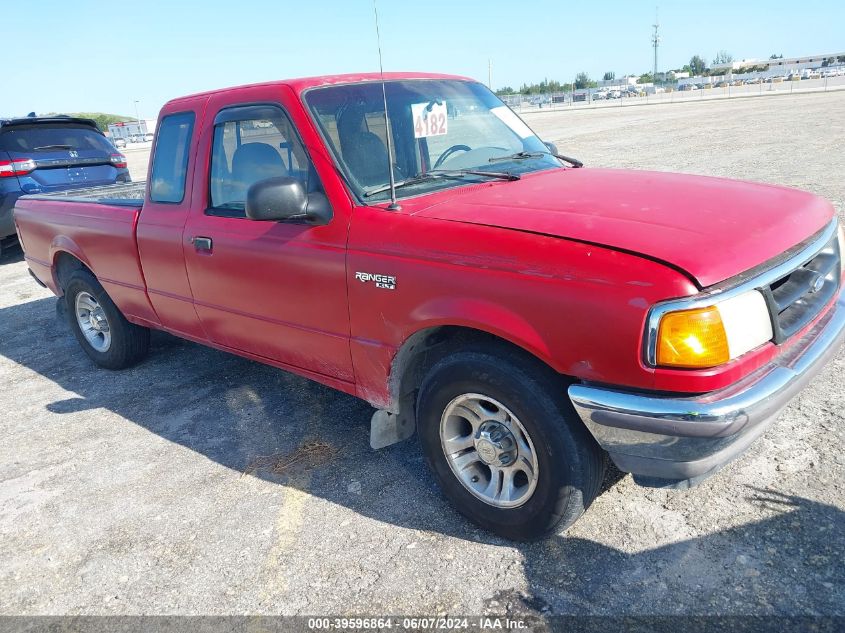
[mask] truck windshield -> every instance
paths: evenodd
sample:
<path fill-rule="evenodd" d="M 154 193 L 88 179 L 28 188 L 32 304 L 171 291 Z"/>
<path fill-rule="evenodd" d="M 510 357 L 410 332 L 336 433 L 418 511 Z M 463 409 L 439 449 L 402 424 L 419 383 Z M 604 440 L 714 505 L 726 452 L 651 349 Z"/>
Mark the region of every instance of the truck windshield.
<path fill-rule="evenodd" d="M 484 86 L 474 82 L 455 80 L 407 80 L 385 82 L 385 89 L 394 153 L 394 179 L 404 184 L 397 192 L 397 197 L 410 197 L 434 190 L 460 186 L 489 179 L 483 172 L 518 175 L 528 172 L 562 167 L 561 163 L 548 153 L 548 149 L 525 123 Z M 374 201 L 386 200 L 390 194 L 385 188 L 389 182 L 387 142 L 382 85 L 379 81 L 311 89 L 306 93 L 305 100 L 348 182 L 359 198 Z M 420 176 L 434 171 L 463 172 L 460 177 L 428 178 Z"/>

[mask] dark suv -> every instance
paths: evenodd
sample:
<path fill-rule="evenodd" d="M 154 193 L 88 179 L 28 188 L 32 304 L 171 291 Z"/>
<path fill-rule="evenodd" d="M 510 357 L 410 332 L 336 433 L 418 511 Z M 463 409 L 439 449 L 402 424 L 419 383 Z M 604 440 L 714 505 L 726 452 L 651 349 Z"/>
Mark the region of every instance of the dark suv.
<path fill-rule="evenodd" d="M 63 116 L 43 117 L 30 117 L 15 119 L 0 119 L 0 251 L 16 235 L 12 212 L 16 200 L 22 195 L 131 181 L 125 158 L 102 133 L 93 120 Z"/>

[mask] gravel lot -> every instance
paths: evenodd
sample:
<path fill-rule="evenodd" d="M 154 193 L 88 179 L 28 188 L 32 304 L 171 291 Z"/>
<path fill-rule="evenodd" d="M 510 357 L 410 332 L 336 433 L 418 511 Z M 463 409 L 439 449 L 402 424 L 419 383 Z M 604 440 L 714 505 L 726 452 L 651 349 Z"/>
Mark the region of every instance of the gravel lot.
<path fill-rule="evenodd" d="M 373 453 L 367 444 L 370 407 L 352 398 L 276 370 L 163 335 L 156 335 L 148 362 L 119 374 L 96 369 L 55 317 L 55 299 L 30 281 L 19 253 L 11 252 L 0 262 L 0 376 L 7 402 L 0 428 L 0 603 L 4 614 L 399 614 L 468 613 L 845 615 L 845 400 L 842 396 L 843 354 L 810 386 L 745 456 L 691 492 L 639 489 L 628 476 L 610 473 L 604 492 L 581 521 L 569 531 L 538 544 L 515 545 L 472 528 L 442 500 L 414 441 Z M 821 193 L 845 211 L 845 92 L 538 114 L 526 119 L 545 138 L 590 165 L 675 170 L 788 184 Z M 278 476 L 265 467 L 245 475 L 258 457 L 276 454 L 301 458 Z M 129 151 L 134 178 L 141 179 L 147 155 Z"/>

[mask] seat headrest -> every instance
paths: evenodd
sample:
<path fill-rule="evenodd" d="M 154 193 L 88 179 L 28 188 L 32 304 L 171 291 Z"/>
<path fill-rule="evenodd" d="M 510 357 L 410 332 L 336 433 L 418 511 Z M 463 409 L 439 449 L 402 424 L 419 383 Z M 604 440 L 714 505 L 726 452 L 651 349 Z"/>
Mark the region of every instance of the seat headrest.
<path fill-rule="evenodd" d="M 280 154 L 270 145 L 265 143 L 254 142 L 245 144 L 238 148 L 234 154 L 232 164 L 233 176 L 243 171 L 251 171 L 249 172 L 272 170 L 273 173 L 265 177 L 279 176 L 284 175 L 286 170 Z"/>
<path fill-rule="evenodd" d="M 238 148 L 233 155 L 231 181 L 229 187 L 229 199 L 238 202 L 245 202 L 247 192 L 250 186 L 256 182 L 270 178 L 290 175 L 279 153 L 269 144 L 257 142 L 245 144 Z"/>

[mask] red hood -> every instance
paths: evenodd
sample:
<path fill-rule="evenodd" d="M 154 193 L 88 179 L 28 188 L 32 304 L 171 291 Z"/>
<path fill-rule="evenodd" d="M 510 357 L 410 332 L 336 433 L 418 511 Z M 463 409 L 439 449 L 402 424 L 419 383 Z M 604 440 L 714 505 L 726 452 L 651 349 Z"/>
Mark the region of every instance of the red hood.
<path fill-rule="evenodd" d="M 406 211 L 426 217 L 528 231 L 593 243 L 633 252 L 668 263 L 687 272 L 703 287 L 725 280 L 770 260 L 822 229 L 833 218 L 833 207 L 822 198 L 794 189 L 725 179 L 658 172 L 585 168 L 550 171 L 527 175 L 520 180 L 442 192 L 435 203 L 417 209 L 414 201 L 407 200 Z M 432 196 L 418 199 L 432 201 Z"/>

